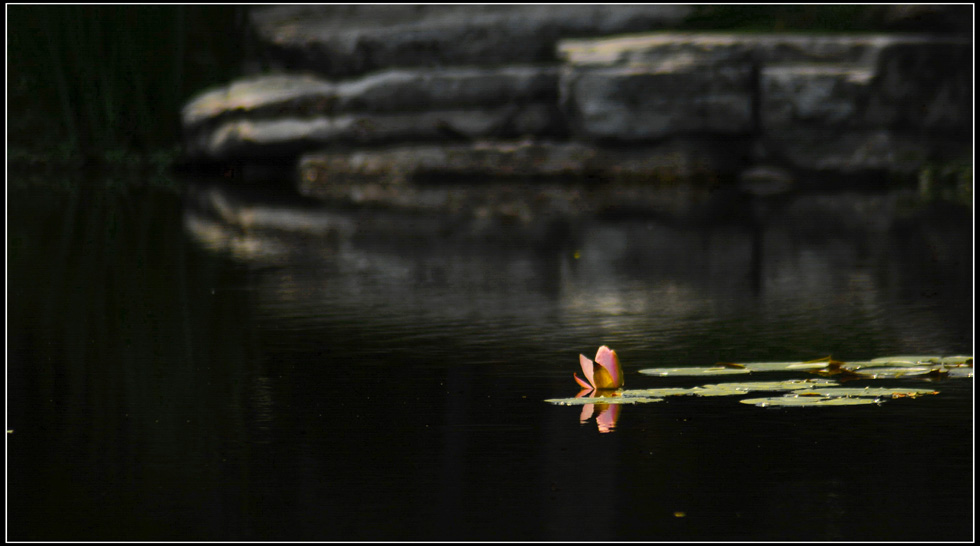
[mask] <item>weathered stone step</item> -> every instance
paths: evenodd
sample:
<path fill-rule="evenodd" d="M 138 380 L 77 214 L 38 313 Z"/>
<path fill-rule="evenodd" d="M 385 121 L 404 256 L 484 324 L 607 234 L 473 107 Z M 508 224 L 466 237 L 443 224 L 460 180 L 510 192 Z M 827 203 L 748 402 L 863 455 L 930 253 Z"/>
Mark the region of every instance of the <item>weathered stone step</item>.
<path fill-rule="evenodd" d="M 967 40 L 913 36 L 877 35 L 859 36 L 737 35 L 674 33 L 661 33 L 591 40 L 568 40 L 558 46 L 564 62 L 561 80 L 562 104 L 578 137 L 623 140 L 648 140 L 686 133 L 756 134 L 778 128 L 811 124 L 822 127 L 850 127 L 948 131 L 968 129 L 972 119 L 971 43 Z"/>
<path fill-rule="evenodd" d="M 294 70 L 310 70 L 331 77 L 348 77 L 394 67 L 427 67 L 461 65 L 502 65 L 556 61 L 555 45 L 561 38 L 608 35 L 653 30 L 679 23 L 692 12 L 692 6 L 670 5 L 623 5 L 612 7 L 604 5 L 368 5 L 364 6 L 288 6 L 252 10 L 251 20 L 259 39 L 283 68 Z"/>
<path fill-rule="evenodd" d="M 738 34 L 691 32 L 662 32 L 600 38 L 563 40 L 559 45 L 559 57 L 572 67 L 583 68 L 639 65 L 653 69 L 668 70 L 680 64 L 710 65 L 725 64 L 737 61 L 753 61 L 760 64 L 811 63 L 821 62 L 872 65 L 880 52 L 889 45 L 900 43 L 923 43 L 935 40 L 921 36 L 885 35 L 770 34 Z"/>
<path fill-rule="evenodd" d="M 493 68 L 450 68 L 407 70 L 399 69 L 388 70 L 363 77 L 338 82 L 307 74 L 272 74 L 245 78 L 200 94 L 183 108 L 182 117 L 184 126 L 191 129 L 216 119 L 237 116 L 253 119 L 280 116 L 284 114 L 327 114 L 358 112 L 378 113 L 415 111 L 464 107 L 491 107 L 497 105 L 556 101 L 559 72 L 557 65 L 540 65 Z"/>
<path fill-rule="evenodd" d="M 966 39 L 886 35 L 753 35 L 659 33 L 560 42 L 563 64 L 389 69 L 338 82 L 306 74 L 284 74 L 246 79 L 206 93 L 191 101 L 182 112 L 188 158 L 250 161 L 266 157 L 295 156 L 318 149 L 345 150 L 414 143 L 470 143 L 474 141 L 522 139 L 565 140 L 591 146 L 625 145 L 647 150 L 681 139 L 734 142 L 744 169 L 761 163 L 795 169 L 845 172 L 883 171 L 905 177 L 928 163 L 970 157 L 972 118 L 972 44 Z M 451 164 L 444 164 L 447 173 L 456 172 Z"/>
<path fill-rule="evenodd" d="M 873 69 L 863 66 L 822 63 L 824 64 L 799 64 L 768 66 L 761 69 L 759 85 L 761 131 L 792 127 L 798 124 L 814 124 L 851 127 L 864 125 L 864 107 L 870 96 L 870 89 L 874 76 Z"/>
<path fill-rule="evenodd" d="M 214 129 L 203 130 L 185 138 L 186 153 L 190 157 L 230 160 L 258 160 L 265 158 L 296 156 L 305 151 L 323 148 L 348 150 L 352 147 L 411 142 L 441 142 L 448 143 L 486 138 L 513 138 L 530 135 L 541 136 L 564 136 L 564 124 L 556 106 L 547 104 L 530 104 L 525 106 L 508 105 L 491 109 L 443 110 L 386 114 L 349 114 L 307 117 L 286 116 L 272 119 L 233 119 L 221 122 Z"/>
<path fill-rule="evenodd" d="M 558 109 L 558 68 L 554 66 L 513 66 L 498 68 L 459 68 L 407 70 L 391 70 L 352 80 L 333 82 L 309 75 L 273 75 L 250 78 L 204 93 L 186 105 L 182 113 L 188 155 L 192 157 L 233 158 L 259 155 L 297 154 L 309 149 L 334 145 L 371 145 L 399 141 L 453 141 L 492 137 L 503 138 L 528 135 L 557 137 L 565 134 L 563 118 Z"/>

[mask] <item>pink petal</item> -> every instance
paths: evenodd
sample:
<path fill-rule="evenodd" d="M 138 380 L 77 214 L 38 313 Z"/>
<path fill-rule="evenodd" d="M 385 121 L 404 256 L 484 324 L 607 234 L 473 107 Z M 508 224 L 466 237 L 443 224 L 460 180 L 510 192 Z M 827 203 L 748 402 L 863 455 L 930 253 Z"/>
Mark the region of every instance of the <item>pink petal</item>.
<path fill-rule="evenodd" d="M 586 382 L 580 378 L 573 371 L 573 376 L 575 380 L 583 389 L 587 389 L 589 391 L 593 390 L 593 387 Z"/>
<path fill-rule="evenodd" d="M 597 363 L 608 372 L 611 379 L 611 384 L 608 388 L 618 388 L 624 385 L 622 369 L 615 351 L 611 350 L 607 346 L 603 345 L 597 351 L 595 362 Z M 607 388 L 608 387 L 604 385 L 599 387 Z"/>
<path fill-rule="evenodd" d="M 580 354 L 580 364 L 585 377 L 588 382 L 590 386 L 589 388 L 595 388 L 594 369 L 594 362 L 583 355 Z"/>
<path fill-rule="evenodd" d="M 580 416 L 580 423 L 584 423 L 588 421 L 592 417 L 594 408 L 594 404 L 584 404 Z"/>

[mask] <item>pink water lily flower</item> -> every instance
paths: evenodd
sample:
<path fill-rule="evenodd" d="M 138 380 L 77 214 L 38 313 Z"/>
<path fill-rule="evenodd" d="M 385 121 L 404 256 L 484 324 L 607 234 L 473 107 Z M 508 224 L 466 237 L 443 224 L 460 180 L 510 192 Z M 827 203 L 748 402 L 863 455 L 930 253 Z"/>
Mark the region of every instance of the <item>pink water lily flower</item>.
<path fill-rule="evenodd" d="M 624 384 L 623 373 L 618 357 L 614 351 L 603 345 L 598 350 L 595 358 L 595 362 L 580 354 L 580 363 L 587 382 L 583 380 L 573 373 L 576 382 L 585 389 L 594 390 L 621 388 Z M 600 366 L 595 366 L 596 362 Z"/>

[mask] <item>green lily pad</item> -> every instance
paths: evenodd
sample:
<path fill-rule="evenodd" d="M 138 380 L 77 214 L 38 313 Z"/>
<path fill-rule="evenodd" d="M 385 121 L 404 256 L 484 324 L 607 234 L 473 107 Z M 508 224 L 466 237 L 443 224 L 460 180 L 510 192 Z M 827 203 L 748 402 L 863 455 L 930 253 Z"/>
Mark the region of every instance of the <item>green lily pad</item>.
<path fill-rule="evenodd" d="M 680 396 L 696 394 L 696 388 L 660 388 L 638 389 L 623 390 L 622 397 L 649 397 L 660 398 L 668 396 Z"/>
<path fill-rule="evenodd" d="M 941 365 L 947 368 L 972 367 L 972 356 L 959 356 L 943 357 L 930 355 L 884 357 L 865 361 L 842 362 L 825 359 L 818 361 L 756 362 L 741 364 L 732 364 L 724 366 L 661 368 L 649 368 L 638 370 L 641 374 L 654 376 L 669 377 L 735 375 L 763 372 L 826 372 L 830 374 L 849 373 L 867 374 L 869 378 L 890 378 L 903 376 L 924 375 L 935 373 L 935 368 Z"/>
<path fill-rule="evenodd" d="M 695 387 L 694 394 L 701 396 L 733 396 L 760 391 L 792 391 L 800 389 L 814 388 L 824 386 L 838 386 L 837 382 L 817 379 L 794 379 L 796 380 L 776 381 L 741 382 L 704 385 L 700 387 Z"/>
<path fill-rule="evenodd" d="M 950 356 L 939 359 L 939 362 L 948 367 L 955 367 L 964 366 L 973 367 L 973 356 L 968 356 L 960 355 L 958 356 Z"/>
<path fill-rule="evenodd" d="M 933 355 L 918 355 L 906 356 L 895 356 L 875 358 L 870 361 L 872 363 L 882 363 L 892 365 L 903 365 L 901 364 L 917 365 L 925 363 L 928 364 L 939 363 L 941 358 L 941 357 Z"/>
<path fill-rule="evenodd" d="M 954 378 L 973 378 L 973 368 L 961 367 L 949 368 L 947 372 L 947 377 Z"/>
<path fill-rule="evenodd" d="M 590 397 L 549 399 L 544 401 L 553 404 L 571 406 L 593 404 L 601 405 L 604 404 L 610 405 L 617 404 L 633 404 L 662 402 L 664 398 L 659 398 L 636 396 L 617 396 L 613 397 Z"/>
<path fill-rule="evenodd" d="M 671 368 L 651 368 L 639 370 L 639 373 L 646 375 L 661 376 L 692 376 L 715 375 L 725 375 L 748 374 L 752 371 L 745 368 L 736 368 L 717 366 L 715 367 L 693 367 Z"/>
<path fill-rule="evenodd" d="M 812 396 L 800 396 L 790 395 L 780 397 L 760 398 L 742 399 L 740 403 L 752 405 L 759 407 L 797 407 L 830 406 L 867 405 L 880 403 L 877 398 L 865 397 L 834 397 Z"/>
<path fill-rule="evenodd" d="M 607 397 L 559 399 L 546 400 L 555 403 L 566 403 L 566 405 L 578 405 L 590 403 L 632 403 L 641 398 L 641 402 L 654 401 L 661 401 L 664 397 L 675 396 L 736 396 L 755 391 L 790 391 L 800 389 L 809 389 L 840 386 L 837 382 L 821 379 L 793 379 L 795 380 L 777 381 L 738 382 L 717 384 L 712 384 L 690 388 L 670 387 L 665 388 L 633 389 L 619 391 L 619 395 L 614 397 Z M 617 402 L 606 402 L 609 400 L 620 400 Z"/>
<path fill-rule="evenodd" d="M 688 388 L 672 387 L 607 391 L 612 395 L 594 395 L 590 397 L 551 399 L 545 402 L 566 405 L 604 404 L 632 404 L 660 402 L 671 396 L 740 396 L 751 392 L 768 391 L 789 391 L 781 396 L 741 399 L 740 403 L 764 407 L 841 406 L 879 404 L 890 398 L 915 397 L 939 394 L 932 388 L 878 387 L 843 387 L 830 379 L 813 379 L 807 378 L 782 381 L 759 381 L 710 384 Z M 740 375 L 764 372 L 797 372 L 802 374 L 839 375 L 841 380 L 850 379 L 871 380 L 885 378 L 973 378 L 973 356 L 900 355 L 861 361 L 841 362 L 828 357 L 812 361 L 733 363 L 722 363 L 706 367 L 648 368 L 639 370 L 642 375 L 665 377 L 688 377 Z"/>
<path fill-rule="evenodd" d="M 789 371 L 806 371 L 822 369 L 828 366 L 828 362 L 797 362 L 762 362 L 748 363 L 744 364 L 745 368 L 753 372 L 766 372 Z"/>
<path fill-rule="evenodd" d="M 867 376 L 871 379 L 923 376 L 935 373 L 945 373 L 941 366 L 933 367 L 920 366 L 892 367 L 883 367 L 871 366 L 867 367 L 847 368 L 851 371 Z"/>
<path fill-rule="evenodd" d="M 934 395 L 939 393 L 932 389 L 925 389 L 905 388 L 899 387 L 895 388 L 875 387 L 821 387 L 823 388 L 806 389 L 792 393 L 799 396 L 814 395 L 833 397 L 916 397 L 922 395 Z"/>

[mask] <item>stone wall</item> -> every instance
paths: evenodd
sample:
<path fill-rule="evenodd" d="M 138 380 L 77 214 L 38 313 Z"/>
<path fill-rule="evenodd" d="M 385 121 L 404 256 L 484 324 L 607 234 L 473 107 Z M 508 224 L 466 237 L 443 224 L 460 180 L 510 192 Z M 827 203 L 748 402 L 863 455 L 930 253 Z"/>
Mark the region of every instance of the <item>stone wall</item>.
<path fill-rule="evenodd" d="M 629 195 L 638 185 L 656 193 L 685 179 L 712 188 L 763 173 L 777 173 L 767 178 L 792 181 L 800 173 L 909 179 L 927 165 L 972 157 L 972 44 L 969 39 L 918 35 L 832 35 L 679 33 L 664 30 L 687 16 L 689 6 L 644 6 L 375 6 L 369 17 L 353 6 L 296 6 L 255 10 L 256 34 L 271 53 L 277 72 L 251 76 L 199 95 L 182 112 L 187 157 L 195 161 L 259 162 L 272 158 L 298 161 L 300 191 L 329 201 L 358 204 L 389 204 L 426 210 L 452 200 L 446 193 L 419 189 L 421 181 L 465 177 L 472 179 L 550 180 L 568 185 L 627 184 L 614 194 Z M 560 208 L 577 201 L 565 195 Z"/>

